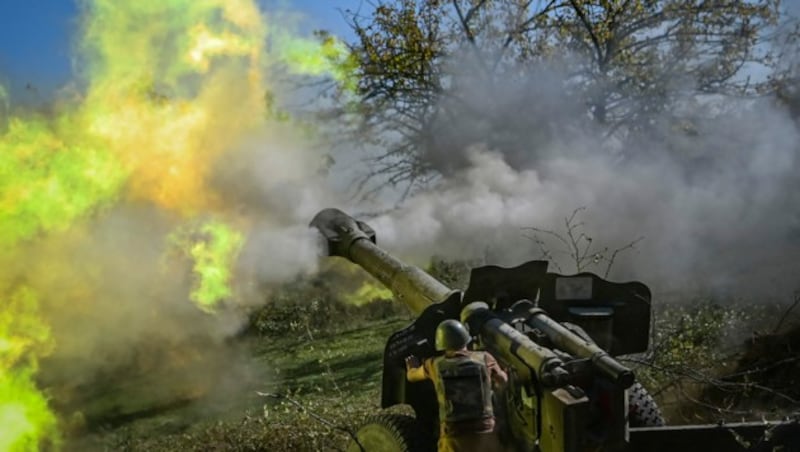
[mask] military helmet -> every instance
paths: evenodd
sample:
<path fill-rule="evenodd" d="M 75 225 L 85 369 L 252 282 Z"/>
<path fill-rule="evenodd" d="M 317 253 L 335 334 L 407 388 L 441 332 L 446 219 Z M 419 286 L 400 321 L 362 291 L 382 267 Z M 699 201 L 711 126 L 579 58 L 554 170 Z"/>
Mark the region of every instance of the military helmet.
<path fill-rule="evenodd" d="M 470 342 L 471 337 L 465 326 L 459 321 L 452 319 L 448 319 L 440 323 L 436 329 L 435 338 L 435 347 L 437 351 L 453 351 L 462 349 Z"/>

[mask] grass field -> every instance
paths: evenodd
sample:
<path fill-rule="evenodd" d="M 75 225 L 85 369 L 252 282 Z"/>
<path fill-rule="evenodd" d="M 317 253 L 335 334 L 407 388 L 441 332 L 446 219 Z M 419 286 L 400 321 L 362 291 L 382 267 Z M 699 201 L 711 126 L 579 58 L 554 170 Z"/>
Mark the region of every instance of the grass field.
<path fill-rule="evenodd" d="M 239 380 L 223 382 L 224 388 L 198 400 L 153 416 L 147 416 L 113 427 L 95 427 L 66 441 L 66 451 L 176 451 L 204 450 L 229 451 L 340 450 L 346 447 L 348 435 L 344 430 L 355 427 L 366 417 L 379 409 L 380 380 L 383 348 L 390 334 L 408 324 L 408 319 L 394 319 L 365 323 L 340 332 L 313 335 L 299 334 L 277 338 L 246 337 L 236 346 L 248 351 L 251 361 Z"/>

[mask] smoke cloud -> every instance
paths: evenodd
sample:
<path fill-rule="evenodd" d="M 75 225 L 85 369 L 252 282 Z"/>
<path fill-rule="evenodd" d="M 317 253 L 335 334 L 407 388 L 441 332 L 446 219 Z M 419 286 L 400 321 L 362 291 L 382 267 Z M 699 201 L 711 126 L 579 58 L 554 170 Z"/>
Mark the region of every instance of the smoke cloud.
<path fill-rule="evenodd" d="M 685 110 L 695 118 L 689 129 L 676 127 L 667 117 L 653 119 L 653 132 L 632 142 L 607 139 L 601 129 L 574 126 L 584 105 L 562 89 L 563 74 L 539 70 L 518 83 L 485 83 L 472 78 L 458 90 L 458 101 L 467 106 L 458 110 L 445 105 L 450 114 L 436 128 L 437 145 L 426 159 L 445 175 L 435 189 L 407 200 L 403 207 L 372 221 L 381 243 L 412 258 L 423 258 L 434 253 L 447 257 L 487 259 L 496 264 L 517 265 L 526 260 L 542 257 L 542 248 L 530 237 L 537 235 L 565 274 L 576 271 L 567 246 L 550 234 L 524 229 L 533 227 L 558 233 L 566 238 L 565 219 L 582 206 L 574 222 L 592 239 L 592 249 L 613 251 L 644 237 L 617 256 L 611 270 L 612 279 L 640 279 L 657 290 L 656 295 L 675 290 L 686 293 L 699 290 L 725 294 L 787 297 L 797 285 L 800 249 L 800 127 L 787 111 L 771 100 L 687 99 Z M 591 252 L 586 269 L 603 275 L 608 262 L 591 263 Z M 455 75 L 478 73 L 461 61 L 450 66 L 465 69 Z M 706 108 L 723 113 L 711 116 L 699 114 Z"/>
<path fill-rule="evenodd" d="M 48 388 L 62 414 L 80 411 L 88 418 L 125 415 L 196 396 L 220 387 L 219 379 L 241 367 L 225 340 L 240 330 L 250 306 L 265 302 L 268 287 L 316 268 L 318 242 L 306 225 L 315 211 L 334 196 L 318 173 L 326 160 L 307 129 L 268 110 L 265 96 L 281 100 L 286 86 L 269 77 L 278 69 L 298 77 L 328 75 L 338 80 L 345 76 L 339 65 L 344 47 L 335 39 L 319 42 L 296 37 L 247 0 L 128 2 L 82 1 L 81 33 L 76 39 L 78 78 L 44 115 L 5 113 L 0 138 L 0 239 L 4 250 L 0 290 L 0 417 L 4 425 L 0 449 L 35 449 L 60 442 L 55 419 L 34 381 Z"/>

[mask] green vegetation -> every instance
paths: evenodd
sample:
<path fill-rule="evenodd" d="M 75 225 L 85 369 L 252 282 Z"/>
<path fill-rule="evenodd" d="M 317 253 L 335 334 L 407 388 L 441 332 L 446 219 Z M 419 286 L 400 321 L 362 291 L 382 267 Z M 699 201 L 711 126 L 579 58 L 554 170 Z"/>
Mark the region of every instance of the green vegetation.
<path fill-rule="evenodd" d="M 341 287 L 362 287 L 364 279 L 326 267 L 317 276 L 299 279 L 270 293 L 269 302 L 251 314 L 249 327 L 230 344 L 243 358 L 247 371 L 240 375 L 233 373 L 230 382 L 195 401 L 153 413 L 141 413 L 126 420 L 103 425 L 103 419 L 92 422 L 85 431 L 67 438 L 66 450 L 163 451 L 286 451 L 344 450 L 350 436 L 366 417 L 379 412 L 383 348 L 388 337 L 414 320 L 409 311 L 390 300 L 375 299 L 356 305 L 342 301 Z M 766 418 L 777 419 L 797 408 L 800 395 L 792 376 L 798 375 L 800 359 L 792 354 L 800 345 L 798 313 L 786 305 L 737 302 L 706 297 L 683 302 L 655 300 L 653 307 L 654 329 L 649 353 L 622 359 L 634 367 L 639 381 L 651 392 L 671 424 L 702 423 Z M 433 259 L 426 271 L 455 288 L 465 286 L 470 268 L 479 263 Z"/>
<path fill-rule="evenodd" d="M 113 428 L 92 427 L 92 432 L 67 439 L 66 450 L 174 451 L 283 451 L 344 450 L 351 432 L 368 416 L 379 411 L 380 385 L 383 347 L 390 334 L 408 324 L 412 317 L 406 314 L 387 314 L 385 301 L 370 303 L 358 308 L 340 306 L 335 302 L 302 308 L 297 298 L 278 299 L 279 303 L 265 308 L 252 318 L 255 326 L 237 342 L 245 347 L 257 378 L 244 379 L 226 391 L 224 407 L 208 408 L 209 403 L 203 400 L 153 416 L 143 417 Z M 673 424 L 709 422 L 740 419 L 779 418 L 791 410 L 792 404 L 775 405 L 777 390 L 756 384 L 759 372 L 750 372 L 753 381 L 746 385 L 727 377 L 737 375 L 737 366 L 747 354 L 746 340 L 757 330 L 771 332 L 782 315 L 787 313 L 786 306 L 731 304 L 703 299 L 689 303 L 655 304 L 655 328 L 652 351 L 644 356 L 630 357 L 641 382 L 649 388 Z M 773 397 L 759 407 L 723 405 L 714 390 L 723 391 L 723 395 L 759 393 Z M 288 314 L 295 306 L 297 317 L 313 312 L 323 314 L 308 316 L 317 320 L 275 330 L 271 315 Z M 432 267 L 458 275 L 457 267 L 440 262 Z M 797 328 L 797 318 L 790 312 L 782 328 Z M 762 354 L 758 365 L 763 366 L 769 356 Z"/>
<path fill-rule="evenodd" d="M 216 410 L 210 414 L 203 412 L 204 401 L 151 417 L 138 419 L 114 429 L 96 431 L 69 441 L 66 446 L 67 450 L 172 451 L 217 450 L 234 451 L 335 450 L 344 448 L 349 437 L 345 431 L 379 409 L 379 388 L 383 349 L 387 336 L 408 324 L 409 319 L 396 316 L 390 319 L 361 322 L 347 332 L 319 331 L 313 340 L 301 334 L 250 335 L 242 339 L 252 354 L 253 364 L 263 379 L 259 381 L 244 381 L 230 393 L 224 411 Z M 344 318 L 337 318 L 335 323 L 343 322 Z"/>
<path fill-rule="evenodd" d="M 777 343 L 788 349 L 797 346 L 800 326 L 797 318 L 781 323 L 793 314 L 783 303 L 757 304 L 707 298 L 700 298 L 686 303 L 667 302 L 655 305 L 655 325 L 650 351 L 644 356 L 629 357 L 625 360 L 635 368 L 638 380 L 648 388 L 661 407 L 669 422 L 679 424 L 766 419 L 778 419 L 797 410 L 798 391 L 788 384 L 795 378 L 771 378 L 776 371 L 792 375 L 797 371 L 798 358 L 788 359 L 786 351 L 780 348 L 766 349 L 760 345 L 764 342 Z M 744 403 L 755 397 L 758 403 Z M 751 357 L 754 353 L 758 355 L 758 361 Z"/>

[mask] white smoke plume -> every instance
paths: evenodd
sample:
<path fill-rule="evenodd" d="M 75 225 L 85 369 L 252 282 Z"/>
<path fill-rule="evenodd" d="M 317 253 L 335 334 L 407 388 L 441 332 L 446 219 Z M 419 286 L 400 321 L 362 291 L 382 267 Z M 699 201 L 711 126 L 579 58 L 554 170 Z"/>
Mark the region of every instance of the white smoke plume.
<path fill-rule="evenodd" d="M 494 85 L 473 83 L 464 89 L 460 99 L 475 110 L 484 107 L 485 116 L 452 114 L 438 135 L 442 144 L 428 159 L 446 175 L 435 189 L 407 200 L 404 206 L 372 221 L 380 245 L 419 261 L 434 254 L 456 258 L 487 258 L 489 264 L 516 265 L 543 255 L 524 228 L 533 227 L 565 234 L 564 221 L 576 208 L 586 208 L 577 219 L 598 250 L 606 246 L 614 250 L 643 237 L 633 248 L 618 254 L 610 278 L 620 280 L 638 279 L 661 290 L 699 290 L 737 294 L 785 296 L 798 286 L 800 243 L 800 126 L 783 108 L 769 100 L 749 101 L 712 99 L 686 105 L 688 114 L 707 108 L 726 109 L 714 119 L 692 121 L 691 130 L 665 127 L 661 132 L 624 146 L 606 140 L 601 130 L 568 128 L 580 106 L 560 89 L 559 77 L 552 74 L 533 75 L 523 83 Z M 539 234 L 567 274 L 571 268 L 564 246 L 547 234 Z M 602 275 L 605 263 L 588 268 Z"/>

